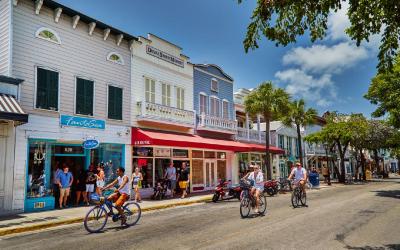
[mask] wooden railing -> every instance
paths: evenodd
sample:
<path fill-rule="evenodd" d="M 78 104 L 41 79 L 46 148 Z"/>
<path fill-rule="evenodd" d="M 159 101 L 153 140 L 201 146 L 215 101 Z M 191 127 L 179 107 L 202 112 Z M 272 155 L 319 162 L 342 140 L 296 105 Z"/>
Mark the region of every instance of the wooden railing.
<path fill-rule="evenodd" d="M 139 118 L 149 118 L 160 121 L 165 121 L 179 124 L 184 123 L 184 124 L 194 126 L 195 120 L 195 112 L 193 111 L 179 109 L 172 107 L 166 106 L 159 104 L 142 101 L 137 103 L 137 107 L 139 112 Z"/>
<path fill-rule="evenodd" d="M 203 113 L 199 116 L 199 126 L 201 127 L 205 127 L 215 129 L 223 130 L 227 130 L 231 132 L 236 132 L 237 122 L 238 121 L 226 119 L 223 118 L 206 115 L 207 114 Z"/>

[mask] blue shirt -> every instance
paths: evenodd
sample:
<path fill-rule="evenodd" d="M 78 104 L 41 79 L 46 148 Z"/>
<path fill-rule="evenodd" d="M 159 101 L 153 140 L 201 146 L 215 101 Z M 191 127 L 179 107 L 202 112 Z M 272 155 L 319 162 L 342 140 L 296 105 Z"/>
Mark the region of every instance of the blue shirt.
<path fill-rule="evenodd" d="M 57 180 L 59 180 L 61 184 L 62 188 L 68 188 L 73 177 L 72 176 L 71 172 L 64 173 L 63 171 L 61 172 L 59 172 L 57 176 Z"/>

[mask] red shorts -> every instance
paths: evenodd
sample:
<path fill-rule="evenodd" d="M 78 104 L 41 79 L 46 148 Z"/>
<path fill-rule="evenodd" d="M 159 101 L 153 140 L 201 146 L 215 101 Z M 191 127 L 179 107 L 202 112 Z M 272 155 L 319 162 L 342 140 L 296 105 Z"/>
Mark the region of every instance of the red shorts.
<path fill-rule="evenodd" d="M 117 193 L 115 193 L 112 198 L 114 198 L 111 200 L 115 203 L 115 207 L 116 206 L 122 207 L 124 203 L 128 200 L 129 200 L 129 195 L 124 193 L 123 194 Z"/>

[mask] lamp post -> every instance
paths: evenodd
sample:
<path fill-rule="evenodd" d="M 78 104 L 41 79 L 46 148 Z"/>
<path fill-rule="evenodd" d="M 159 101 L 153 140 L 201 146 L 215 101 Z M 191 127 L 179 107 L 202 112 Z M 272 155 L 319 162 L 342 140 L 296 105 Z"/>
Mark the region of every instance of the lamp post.
<path fill-rule="evenodd" d="M 323 145 L 325 150 L 326 155 L 326 159 L 328 172 L 328 185 L 331 185 L 330 176 L 330 172 L 331 172 L 329 167 L 329 163 L 328 156 L 329 145 L 328 143 L 324 143 Z"/>

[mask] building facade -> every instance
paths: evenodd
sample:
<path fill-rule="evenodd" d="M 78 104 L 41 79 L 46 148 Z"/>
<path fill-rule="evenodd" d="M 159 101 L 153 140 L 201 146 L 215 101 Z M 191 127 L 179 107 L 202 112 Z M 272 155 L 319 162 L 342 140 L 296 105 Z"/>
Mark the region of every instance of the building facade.
<path fill-rule="evenodd" d="M 23 0 L 19 1 L 1 0 L 2 12 L 6 4 L 9 23 L 7 31 L 2 30 L 1 38 L 11 37 L 6 53 L 2 52 L 2 60 L 5 54 L 9 62 L 8 69 L 2 65 L 1 69 L 8 72 L 10 76 L 24 80 L 19 90 L 19 99 L 23 110 L 29 114 L 29 122 L 16 128 L 15 135 L 16 139 L 14 173 L 14 191 L 12 205 L 13 211 L 35 211 L 54 208 L 56 198 L 53 189 L 56 169 L 64 165 L 68 166 L 76 179 L 91 164 L 105 163 L 107 179 L 114 178 L 115 168 L 120 166 L 130 169 L 130 138 L 131 113 L 130 104 L 131 89 L 130 78 L 131 63 L 130 46 L 135 37 L 129 35 L 53 1 L 39 1 Z M 96 145 L 88 146 L 85 141 L 96 141 Z"/>

